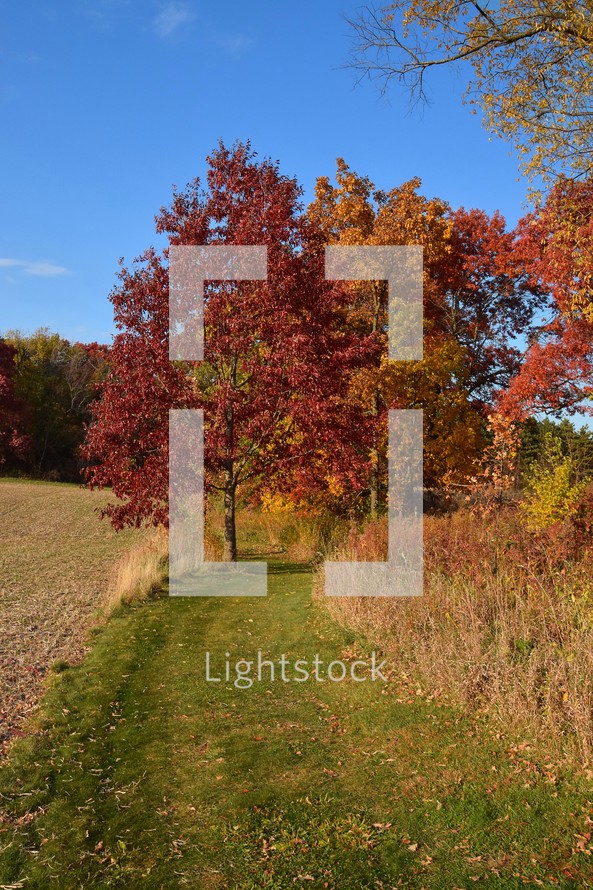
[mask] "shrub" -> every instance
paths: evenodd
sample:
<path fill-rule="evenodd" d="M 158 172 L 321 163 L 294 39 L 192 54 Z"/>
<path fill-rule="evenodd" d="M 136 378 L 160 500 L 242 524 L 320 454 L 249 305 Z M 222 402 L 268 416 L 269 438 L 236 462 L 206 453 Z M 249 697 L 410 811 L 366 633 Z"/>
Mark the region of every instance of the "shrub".
<path fill-rule="evenodd" d="M 574 513 L 578 500 L 586 486 L 587 482 L 573 483 L 573 464 L 570 456 L 563 456 L 560 441 L 549 432 L 544 437 L 542 459 L 531 466 L 526 475 L 528 492 L 521 506 L 521 510 L 530 528 L 536 530 L 546 529 L 555 523 L 569 517 Z"/>

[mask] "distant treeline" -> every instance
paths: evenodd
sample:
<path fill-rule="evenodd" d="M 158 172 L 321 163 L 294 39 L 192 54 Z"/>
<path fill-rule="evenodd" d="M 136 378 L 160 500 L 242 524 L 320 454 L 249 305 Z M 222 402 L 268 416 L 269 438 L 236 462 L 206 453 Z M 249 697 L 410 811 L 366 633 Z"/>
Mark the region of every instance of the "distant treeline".
<path fill-rule="evenodd" d="M 96 344 L 74 343 L 42 327 L 30 336 L 17 331 L 7 331 L 0 340 L 0 472 L 5 475 L 21 475 L 58 481 L 83 481 L 84 461 L 79 450 L 85 439 L 85 430 L 92 420 L 92 402 L 100 396 L 100 386 L 109 371 L 109 347 Z M 542 457 L 546 436 L 553 436 L 560 444 L 564 455 L 570 457 L 577 477 L 582 479 L 593 475 L 593 431 L 586 427 L 577 429 L 571 421 L 531 418 L 522 425 L 522 443 L 519 455 L 518 482 L 531 464 Z"/>
<path fill-rule="evenodd" d="M 59 481 L 81 481 L 83 464 L 80 447 L 84 439 L 86 427 L 91 420 L 90 405 L 98 395 L 98 386 L 108 369 L 108 347 L 96 344 L 73 343 L 42 327 L 30 336 L 17 331 L 7 331 L 0 340 L 0 470 L 3 474 L 22 475 Z"/>
<path fill-rule="evenodd" d="M 593 430 L 586 426 L 577 429 L 573 423 L 567 419 L 556 421 L 546 417 L 542 421 L 532 418 L 526 421 L 522 426 L 518 466 L 518 480 L 520 484 L 526 471 L 534 462 L 542 460 L 546 451 L 546 439 L 550 437 L 559 442 L 562 456 L 570 458 L 576 482 L 580 481 L 593 476 Z"/>

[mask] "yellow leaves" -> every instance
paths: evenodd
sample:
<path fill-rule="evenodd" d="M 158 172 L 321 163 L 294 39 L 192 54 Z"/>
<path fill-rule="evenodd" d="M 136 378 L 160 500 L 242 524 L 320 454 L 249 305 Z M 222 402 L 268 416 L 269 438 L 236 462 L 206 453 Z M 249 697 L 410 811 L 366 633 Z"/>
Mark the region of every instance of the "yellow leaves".
<path fill-rule="evenodd" d="M 589 322 L 593 322 L 593 290 L 586 279 L 586 275 L 584 284 L 586 289 L 574 294 L 570 304 L 570 311 L 578 317 L 582 317 Z M 588 277 L 590 278 L 590 273 Z"/>
<path fill-rule="evenodd" d="M 293 501 L 287 496 L 281 493 L 267 490 L 262 493 L 261 498 L 261 507 L 262 513 L 266 513 L 276 515 L 289 513 L 294 511 L 295 505 Z"/>
<path fill-rule="evenodd" d="M 319 177 L 315 189 L 315 199 L 307 210 L 310 219 L 315 220 L 327 232 L 331 242 L 340 244 L 399 245 L 422 244 L 430 255 L 436 257 L 447 251 L 451 235 L 451 224 L 446 217 L 449 208 L 446 202 L 438 199 L 427 199 L 418 193 L 422 182 L 417 176 L 387 193 L 377 192 L 369 178 L 353 172 L 342 158 L 337 158 L 336 186 L 330 184 L 328 177 Z"/>
<path fill-rule="evenodd" d="M 382 80 L 386 78 L 405 83 L 413 95 L 422 95 L 424 78 L 433 66 L 469 62 L 473 70 L 468 77 L 467 97 L 483 107 L 486 130 L 514 142 L 528 178 L 540 176 L 551 182 L 562 168 L 573 176 L 592 172 L 593 124 L 591 105 L 593 93 L 593 22 L 590 3 L 574 3 L 570 0 L 513 0 L 490 5 L 487 10 L 455 0 L 398 0 L 378 14 L 363 11 L 355 25 L 359 40 L 356 67 Z"/>
<path fill-rule="evenodd" d="M 425 247 L 425 262 L 433 261 L 448 251 L 452 230 L 451 223 L 447 218 L 448 204 L 438 199 L 428 199 L 418 193 L 421 183 L 420 178 L 414 178 L 399 187 L 388 192 L 383 198 L 379 207 L 374 228 L 372 244 L 396 244 L 407 245 L 418 244 Z"/>
<path fill-rule="evenodd" d="M 574 512 L 578 500 L 588 482 L 572 483 L 573 468 L 571 457 L 563 456 L 560 441 L 549 433 L 545 434 L 542 462 L 533 466 L 526 477 L 529 491 L 521 506 L 521 510 L 529 528 L 541 531 L 556 522 L 565 519 Z"/>
<path fill-rule="evenodd" d="M 491 437 L 491 443 L 484 449 L 480 459 L 478 472 L 470 480 L 470 490 L 483 496 L 480 508 L 485 515 L 499 503 L 503 492 L 511 489 L 515 482 L 517 458 L 520 441 L 520 435 L 517 423 L 505 415 L 496 413 L 488 416 L 488 431 Z"/>
<path fill-rule="evenodd" d="M 318 177 L 315 189 L 315 200 L 308 208 L 309 218 L 317 222 L 327 232 L 330 242 L 348 244 L 364 244 L 372 231 L 375 215 L 373 204 L 374 186 L 370 180 L 352 172 L 342 158 L 337 158 L 336 187 L 331 185 L 328 177 Z"/>
<path fill-rule="evenodd" d="M 370 389 L 375 379 L 383 402 L 386 406 L 395 405 L 402 408 L 423 408 L 425 413 L 424 459 L 425 483 L 427 487 L 464 484 L 474 471 L 484 445 L 481 416 L 472 405 L 464 385 L 467 368 L 464 349 L 453 339 L 426 338 L 425 355 L 423 362 L 396 363 L 384 358 L 375 378 L 369 373 L 365 379 L 357 380 L 359 396 Z"/>
<path fill-rule="evenodd" d="M 334 497 L 339 498 L 344 492 L 344 487 L 340 480 L 334 475 L 329 474 L 326 478 L 327 485 L 329 493 Z"/>

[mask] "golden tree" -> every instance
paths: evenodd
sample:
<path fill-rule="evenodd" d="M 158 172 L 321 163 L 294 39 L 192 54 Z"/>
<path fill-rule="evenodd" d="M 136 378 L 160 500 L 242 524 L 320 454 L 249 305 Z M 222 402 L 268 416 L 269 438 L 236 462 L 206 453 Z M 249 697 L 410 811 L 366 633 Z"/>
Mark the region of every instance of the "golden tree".
<path fill-rule="evenodd" d="M 400 80 L 416 99 L 424 97 L 426 72 L 448 65 L 468 62 L 473 70 L 468 83 L 467 97 L 482 109 L 487 130 L 498 136 L 511 139 L 523 158 L 522 165 L 528 176 L 552 180 L 561 169 L 574 176 L 586 176 L 593 171 L 593 0 L 505 0 L 484 4 L 462 0 L 397 0 L 378 9 L 367 8 L 352 24 L 356 35 L 353 65 L 364 73 L 378 78 L 384 90 L 392 79 Z"/>
<path fill-rule="evenodd" d="M 442 485 L 445 479 L 463 480 L 471 470 L 483 444 L 480 432 L 481 416 L 471 398 L 468 382 L 470 364 L 464 346 L 452 335 L 444 321 L 449 315 L 445 310 L 447 284 L 450 280 L 452 243 L 461 243 L 454 237 L 453 224 L 448 205 L 439 199 L 428 199 L 419 193 L 420 180 L 415 178 L 399 187 L 386 191 L 377 190 L 369 178 L 353 173 L 343 159 L 338 159 L 335 186 L 326 176 L 317 180 L 315 201 L 309 206 L 308 215 L 323 232 L 328 243 L 348 245 L 422 245 L 424 252 L 425 345 L 423 362 L 392 362 L 387 359 L 387 335 L 388 295 L 385 281 L 352 282 L 347 289 L 350 299 L 346 321 L 360 332 L 376 338 L 377 347 L 374 361 L 352 376 L 351 397 L 372 427 L 372 443 L 368 456 L 370 468 L 369 495 L 370 513 L 375 514 L 380 499 L 380 478 L 386 474 L 387 422 L 386 413 L 389 407 L 423 408 L 425 412 L 425 484 L 430 487 Z"/>

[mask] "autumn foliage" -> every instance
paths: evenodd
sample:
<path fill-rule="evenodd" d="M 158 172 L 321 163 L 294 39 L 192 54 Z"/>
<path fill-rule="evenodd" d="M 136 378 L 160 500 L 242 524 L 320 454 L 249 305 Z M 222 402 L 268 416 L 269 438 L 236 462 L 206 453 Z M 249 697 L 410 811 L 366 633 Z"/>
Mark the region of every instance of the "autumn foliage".
<path fill-rule="evenodd" d="M 453 0 L 392 0 L 379 6 L 362 6 L 352 24 L 356 36 L 353 63 L 361 72 L 379 80 L 383 90 L 394 80 L 416 99 L 425 97 L 426 82 L 445 66 L 470 68 L 467 79 L 467 94 L 471 103 L 481 107 L 485 126 L 491 133 L 513 141 L 527 177 L 541 176 L 549 184 L 563 169 L 575 178 L 592 175 L 593 122 L 591 117 L 593 30 L 589 0 L 512 0 L 489 5 Z"/>
<path fill-rule="evenodd" d="M 25 455 L 29 443 L 23 433 L 23 406 L 16 394 L 14 384 L 15 366 L 14 361 L 15 349 L 10 345 L 0 338 L 0 469 L 9 460 L 17 460 Z"/>
<path fill-rule="evenodd" d="M 208 283 L 205 294 L 205 363 L 170 363 L 168 355 L 168 257 L 149 250 L 131 270 L 121 269 L 119 286 L 112 295 L 119 332 L 112 348 L 112 365 L 87 443 L 87 457 L 93 462 L 88 474 L 92 485 L 112 484 L 115 494 L 126 500 L 107 511 L 117 526 L 144 521 L 166 524 L 168 480 L 168 411 L 172 406 L 204 409 L 208 488 L 223 493 L 226 518 L 226 558 L 236 558 L 234 516 L 237 491 L 260 479 L 299 491 L 306 472 L 309 491 L 327 487 L 331 479 L 352 487 L 359 486 L 365 463 L 356 442 L 364 436 L 364 425 L 357 425 L 354 410 L 345 397 L 348 371 L 363 361 L 367 347 L 366 339 L 344 329 L 340 286 L 323 281 L 323 243 L 299 210 L 300 189 L 294 180 L 280 175 L 275 163 L 255 161 L 248 146 L 239 145 L 230 151 L 222 146 L 210 157 L 206 189 L 196 180 L 158 215 L 156 228 L 177 245 L 200 244 L 267 245 L 268 277 L 266 282 Z"/>
<path fill-rule="evenodd" d="M 513 232 L 508 232 L 503 217 L 497 213 L 490 217 L 480 210 L 452 210 L 444 201 L 422 197 L 418 178 L 386 192 L 377 189 L 370 180 L 351 171 L 343 159 L 338 159 L 335 186 L 326 176 L 317 180 L 315 200 L 308 209 L 309 218 L 319 226 L 328 243 L 366 245 L 422 245 L 424 253 L 424 312 L 425 318 L 424 361 L 398 364 L 387 360 L 387 292 L 384 282 L 358 283 L 349 286 L 351 308 L 348 324 L 378 338 L 381 348 L 353 379 L 351 393 L 362 414 L 369 419 L 374 436 L 368 459 L 378 472 L 386 463 L 386 416 L 388 408 L 423 408 L 425 423 L 425 483 L 429 488 L 464 482 L 484 448 L 485 419 L 496 392 L 507 385 L 520 368 L 521 354 L 515 339 L 529 331 L 535 313 L 542 301 L 541 290 L 532 282 L 521 261 Z"/>
<path fill-rule="evenodd" d="M 539 412 L 549 412 L 587 410 L 590 397 L 593 393 L 593 301 L 591 288 L 593 271 L 593 181 L 575 182 L 561 179 L 551 192 L 546 202 L 520 222 L 517 231 L 517 247 L 522 263 L 530 278 L 532 286 L 549 296 L 543 319 L 531 330 L 530 343 L 520 369 L 500 402 L 501 410 L 511 415 L 524 418 Z"/>
<path fill-rule="evenodd" d="M 501 214 L 451 207 L 443 200 L 423 196 L 418 178 L 384 191 L 338 158 L 335 179 L 319 177 L 313 202 L 305 209 L 298 181 L 282 174 L 277 163 L 259 159 L 246 143 L 229 148 L 221 144 L 208 159 L 207 176 L 178 191 L 156 217 L 156 229 L 172 245 L 266 245 L 267 281 L 205 282 L 205 358 L 202 363 L 169 361 L 169 251 L 150 248 L 129 267 L 123 265 L 111 297 L 118 332 L 111 348 L 70 343 L 46 331 L 0 343 L 0 460 L 14 468 L 29 438 L 29 463 L 41 474 L 82 465 L 90 486 L 111 487 L 117 499 L 105 511 L 115 526 L 168 523 L 168 417 L 171 407 L 204 410 L 207 494 L 225 506 L 225 558 L 236 559 L 235 511 L 238 500 L 287 512 L 295 509 L 362 516 L 382 512 L 387 500 L 387 412 L 395 407 L 424 411 L 424 487 L 496 503 L 530 478 L 520 440 L 536 413 L 581 410 L 593 391 L 592 352 L 593 184 L 560 181 L 546 200 L 509 232 Z M 420 245 L 424 256 L 424 360 L 393 363 L 387 356 L 388 293 L 385 281 L 325 281 L 325 245 Z M 553 484 L 572 492 L 575 481 L 566 464 Z M 85 423 L 88 428 L 82 453 L 78 448 Z"/>

